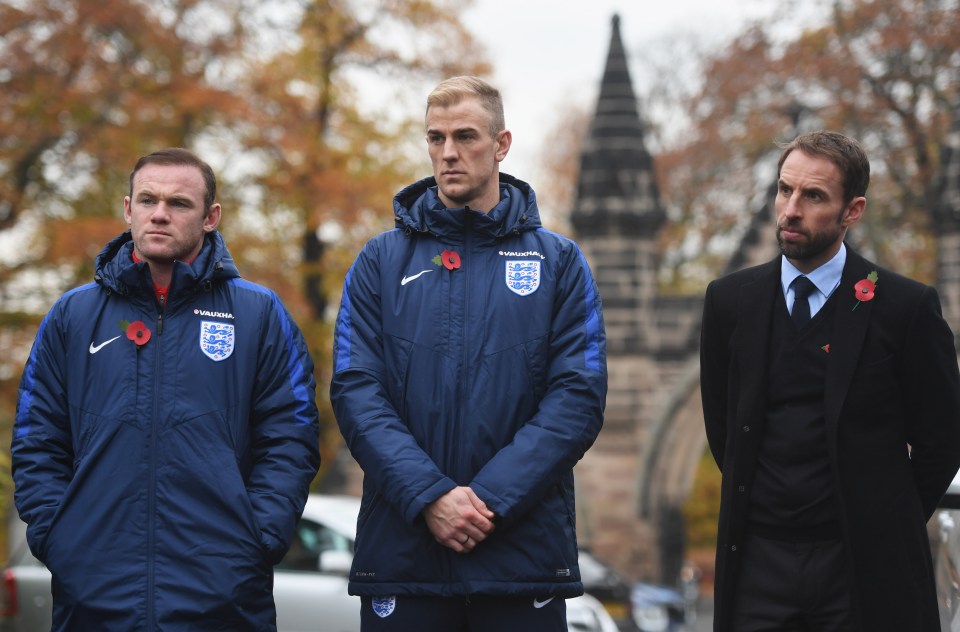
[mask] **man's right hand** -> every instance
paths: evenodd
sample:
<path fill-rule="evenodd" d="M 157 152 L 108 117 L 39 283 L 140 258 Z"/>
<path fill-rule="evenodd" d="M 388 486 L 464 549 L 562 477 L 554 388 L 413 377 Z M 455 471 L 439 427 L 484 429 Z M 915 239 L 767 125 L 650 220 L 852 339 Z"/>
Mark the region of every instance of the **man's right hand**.
<path fill-rule="evenodd" d="M 470 487 L 456 487 L 423 509 L 423 515 L 429 529 L 438 543 L 460 553 L 469 553 L 493 531 L 495 514 L 487 508 L 485 504 Z"/>

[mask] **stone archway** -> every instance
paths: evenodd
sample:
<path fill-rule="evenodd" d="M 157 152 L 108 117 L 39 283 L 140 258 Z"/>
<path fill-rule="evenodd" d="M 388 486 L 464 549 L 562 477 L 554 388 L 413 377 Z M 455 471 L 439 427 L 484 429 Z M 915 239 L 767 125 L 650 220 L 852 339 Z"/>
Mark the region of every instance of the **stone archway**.
<path fill-rule="evenodd" d="M 582 542 L 591 547 L 600 557 L 631 577 L 664 583 L 673 583 L 684 561 L 685 539 L 681 513 L 682 505 L 690 492 L 706 441 L 703 425 L 699 386 L 699 357 L 692 356 L 670 367 L 638 358 L 611 358 L 611 394 L 608 398 L 608 422 L 597 442 L 577 467 L 577 487 L 578 527 Z"/>
<path fill-rule="evenodd" d="M 658 575 L 662 581 L 671 581 L 677 577 L 684 560 L 685 538 L 682 507 L 692 488 L 697 468 L 706 445 L 699 385 L 699 357 L 689 360 L 668 396 L 660 413 L 653 421 L 639 464 L 637 513 L 640 520 L 646 524 L 653 537 L 651 553 L 656 557 Z"/>

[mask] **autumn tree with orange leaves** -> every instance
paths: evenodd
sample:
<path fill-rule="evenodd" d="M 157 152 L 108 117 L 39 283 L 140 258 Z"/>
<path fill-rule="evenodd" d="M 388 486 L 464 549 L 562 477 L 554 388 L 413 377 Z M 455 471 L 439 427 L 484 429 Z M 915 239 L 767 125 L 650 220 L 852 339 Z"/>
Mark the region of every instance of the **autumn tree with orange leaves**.
<path fill-rule="evenodd" d="M 411 159 L 411 143 L 423 142 L 423 115 L 426 93 L 439 78 L 463 73 L 482 74 L 490 70 L 477 53 L 479 47 L 457 17 L 467 2 L 395 0 L 362 3 L 355 0 L 315 0 L 304 7 L 293 31 L 286 35 L 297 44 L 283 49 L 245 80 L 248 111 L 242 127 L 233 130 L 246 156 L 256 157 L 257 166 L 250 176 L 251 191 L 261 202 L 247 214 L 250 221 L 243 231 L 228 231 L 229 243 L 250 244 L 261 280 L 295 300 L 300 322 L 317 365 L 324 438 L 320 443 L 326 465 L 331 463 L 341 441 L 327 399 L 332 343 L 330 326 L 335 315 L 328 308 L 338 296 L 347 267 L 368 236 L 393 224 L 392 198 L 399 187 L 422 174 L 422 163 Z M 349 77 L 361 72 L 376 85 L 382 103 L 372 108 L 362 107 L 363 89 L 352 84 Z M 398 119 L 395 113 L 409 97 L 413 116 Z M 415 155 L 425 155 L 421 145 Z"/>
<path fill-rule="evenodd" d="M 882 261 L 895 261 L 903 273 L 929 281 L 934 275 L 930 219 L 935 202 L 938 163 L 953 117 L 960 115 L 960 6 L 955 0 L 849 0 L 817 4 L 824 10 L 822 22 L 790 38 L 775 35 L 784 26 L 776 22 L 754 25 L 704 64 L 702 87 L 687 104 L 691 127 L 683 137 L 688 139 L 657 156 L 661 185 L 678 220 L 673 226 L 672 282 L 696 292 L 721 270 L 732 240 L 764 202 L 776 177 L 777 141 L 789 141 L 796 133 L 825 127 L 846 133 L 862 141 L 871 159 L 873 173 L 864 220 L 851 234 L 858 247 Z M 686 243 L 686 255 L 675 245 Z"/>
<path fill-rule="evenodd" d="M 0 435 L 9 440 L 20 374 L 41 317 L 63 291 L 92 279 L 93 259 L 106 242 L 124 229 L 121 210 L 130 170 L 138 157 L 166 145 L 195 149 L 218 173 L 225 220 L 221 226 L 242 275 L 276 289 L 303 328 L 317 367 L 318 399 L 323 418 L 322 450 L 328 464 L 339 440 L 326 397 L 330 359 L 330 309 L 357 243 L 392 220 L 391 197 L 416 171 L 410 143 L 422 134 L 422 109 L 408 105 L 422 102 L 429 87 L 449 74 L 488 72 L 481 50 L 458 18 L 470 0 L 131 0 L 0 0 L 0 261 Z M 0 511 L 9 491 L 9 474 L 0 461 Z M 370 85 L 389 100 L 371 105 L 366 93 Z"/>
<path fill-rule="evenodd" d="M 721 46 L 673 34 L 637 47 L 631 70 L 647 141 L 655 158 L 659 188 L 671 216 L 661 235 L 663 292 L 700 294 L 708 281 L 722 271 L 740 235 L 769 197 L 776 177 L 777 143 L 789 141 L 797 132 L 829 127 L 861 139 L 871 158 L 873 173 L 866 216 L 850 234 L 859 249 L 881 261 L 896 261 L 899 271 L 930 282 L 933 268 L 930 216 L 936 203 L 939 162 L 953 118 L 960 115 L 960 4 L 956 0 L 780 0 L 773 17 L 751 24 Z M 568 213 L 571 209 L 584 127 L 574 123 L 582 113 L 572 111 L 560 118 L 542 153 L 549 172 L 540 195 Z"/>

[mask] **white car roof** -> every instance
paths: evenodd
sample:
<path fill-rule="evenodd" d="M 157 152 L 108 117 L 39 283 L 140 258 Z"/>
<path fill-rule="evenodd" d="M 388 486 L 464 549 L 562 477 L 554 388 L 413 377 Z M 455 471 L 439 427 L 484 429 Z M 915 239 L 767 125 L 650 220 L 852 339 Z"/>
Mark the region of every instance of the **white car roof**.
<path fill-rule="evenodd" d="M 331 528 L 355 541 L 357 523 L 360 507 L 360 497 L 345 495 L 336 495 L 310 494 L 303 513 L 303 517 Z"/>
<path fill-rule="evenodd" d="M 958 471 L 950 485 L 947 492 L 949 494 L 956 495 L 960 495 L 960 471 Z"/>

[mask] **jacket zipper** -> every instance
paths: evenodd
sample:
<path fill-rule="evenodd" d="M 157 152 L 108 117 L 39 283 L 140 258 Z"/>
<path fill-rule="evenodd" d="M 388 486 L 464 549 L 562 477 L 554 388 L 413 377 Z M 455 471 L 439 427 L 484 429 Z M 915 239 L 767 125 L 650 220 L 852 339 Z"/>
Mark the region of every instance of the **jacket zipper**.
<path fill-rule="evenodd" d="M 155 360 L 153 387 L 152 411 L 150 420 L 149 467 L 148 522 L 148 548 L 147 552 L 148 568 L 148 576 L 146 618 L 149 629 L 156 629 L 155 598 L 155 571 L 156 521 L 155 517 L 156 507 L 156 477 L 157 421 L 159 414 L 159 403 L 160 379 L 162 367 L 159 346 L 163 328 L 163 317 L 166 301 L 162 295 L 159 299 L 159 309 L 157 315 L 157 336 L 156 345 L 154 350 Z"/>
<path fill-rule="evenodd" d="M 166 297 L 162 295 L 159 298 L 160 309 L 158 313 L 157 330 L 158 336 L 162 335 L 163 325 L 163 318 L 166 301 Z"/>
<path fill-rule="evenodd" d="M 470 382 L 468 374 L 469 360 L 469 315 L 466 310 L 470 304 L 469 283 L 471 271 L 469 263 L 471 249 L 472 223 L 472 212 L 468 205 L 464 209 L 465 216 L 464 221 L 465 233 L 463 243 L 464 256 L 467 260 L 467 266 L 461 269 L 464 273 L 464 286 L 462 303 L 463 307 L 461 341 L 461 349 L 462 353 L 459 390 L 460 394 L 460 403 L 458 419 L 454 434 L 455 472 L 459 480 L 461 474 L 461 450 L 463 421 L 465 417 L 464 411 L 468 405 L 467 400 L 467 389 Z"/>

